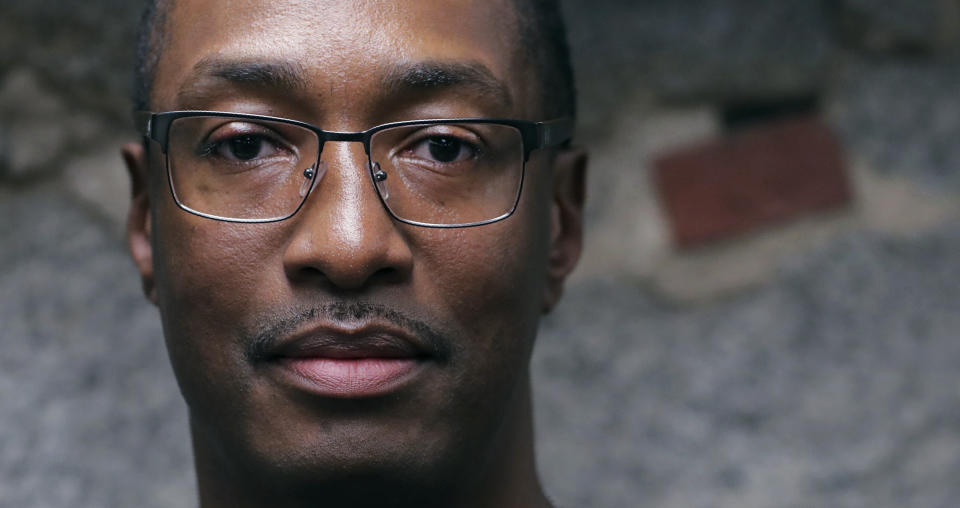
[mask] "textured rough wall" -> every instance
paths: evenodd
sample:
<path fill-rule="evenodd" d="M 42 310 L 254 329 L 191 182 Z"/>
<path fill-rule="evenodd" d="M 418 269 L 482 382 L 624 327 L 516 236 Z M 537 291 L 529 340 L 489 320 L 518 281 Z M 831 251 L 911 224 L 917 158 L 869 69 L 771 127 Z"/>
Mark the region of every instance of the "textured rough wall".
<path fill-rule="evenodd" d="M 12 70 L 26 67 L 36 73 L 66 99 L 81 102 L 81 107 L 94 108 L 98 113 L 126 118 L 130 74 L 128 70 L 133 54 L 133 40 L 141 2 L 121 0 L 102 0 L 80 3 L 63 0 L 38 0 L 29 2 L 5 2 L 0 8 L 3 14 L 0 25 L 0 72 L 6 73 Z"/>
<path fill-rule="evenodd" d="M 740 507 L 745 506 L 953 506 L 960 495 L 960 430 L 958 382 L 960 311 L 960 170 L 960 62 L 957 57 L 958 4 L 953 0 L 732 1 L 570 1 L 565 2 L 581 92 L 580 138 L 592 151 L 587 252 L 560 308 L 545 321 L 534 361 L 539 454 L 544 482 L 560 506 Z M 127 100 L 136 2 L 105 0 L 82 2 L 49 1 L 0 3 L 0 347 L 0 506 L 190 506 L 193 486 L 183 406 L 166 362 L 156 311 L 143 301 L 120 238 L 127 186 L 118 158 L 118 144 L 130 138 Z M 650 178 L 656 158 L 738 135 L 727 124 L 732 111 L 798 97 L 815 97 L 806 113 L 840 141 L 852 193 L 847 206 L 803 215 L 691 250 L 676 248 L 657 182 Z M 761 134 L 771 124 L 764 119 L 748 127 Z"/>

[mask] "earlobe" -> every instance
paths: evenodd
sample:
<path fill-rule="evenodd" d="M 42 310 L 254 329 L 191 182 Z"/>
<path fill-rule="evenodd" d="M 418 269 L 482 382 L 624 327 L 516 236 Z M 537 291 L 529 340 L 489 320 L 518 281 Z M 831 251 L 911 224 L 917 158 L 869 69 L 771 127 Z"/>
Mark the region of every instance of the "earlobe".
<path fill-rule="evenodd" d="M 147 170 L 149 165 L 145 148 L 141 143 L 128 143 L 122 147 L 122 155 L 131 180 L 131 203 L 127 218 L 126 233 L 128 247 L 132 258 L 140 274 L 144 293 L 151 302 L 156 303 L 156 298 L 151 238 L 151 226 L 150 203 L 147 182 Z"/>
<path fill-rule="evenodd" d="M 551 230 L 546 284 L 542 311 L 547 314 L 554 307 L 562 294 L 564 282 L 579 260 L 583 244 L 583 212 L 586 189 L 586 179 L 587 157 L 585 150 L 578 147 L 563 150 L 557 154 L 554 165 L 554 190 L 551 208 Z"/>

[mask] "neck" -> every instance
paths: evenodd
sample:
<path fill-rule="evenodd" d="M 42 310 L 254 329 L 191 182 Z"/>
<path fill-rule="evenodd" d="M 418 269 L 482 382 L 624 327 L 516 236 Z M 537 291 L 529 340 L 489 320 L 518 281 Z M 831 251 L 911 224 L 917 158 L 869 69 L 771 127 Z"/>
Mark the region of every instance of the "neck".
<path fill-rule="evenodd" d="M 320 481 L 299 482 L 301 485 L 264 485 L 263 478 L 239 469 L 216 443 L 215 434 L 205 430 L 191 417 L 191 425 L 201 508 L 256 508 L 264 506 L 290 508 L 325 506 L 429 507 L 488 508 L 550 508 L 550 504 L 543 492 L 535 467 L 530 386 L 528 381 L 523 383 L 513 399 L 499 429 L 483 449 L 486 457 L 469 457 L 453 471 L 445 471 L 445 477 L 424 483 L 422 489 L 411 488 L 409 483 L 398 483 L 382 476 L 360 478 L 342 477 L 325 485 Z"/>
<path fill-rule="evenodd" d="M 460 504 L 448 504 L 444 506 L 460 506 L 472 508 L 502 507 L 507 508 L 550 508 L 551 506 L 544 493 L 536 469 L 534 450 L 534 437 L 530 385 L 527 381 L 518 395 L 510 415 L 504 421 L 504 426 L 499 437 L 491 446 L 498 451 L 486 465 L 484 472 L 479 476 L 468 496 L 464 496 Z"/>

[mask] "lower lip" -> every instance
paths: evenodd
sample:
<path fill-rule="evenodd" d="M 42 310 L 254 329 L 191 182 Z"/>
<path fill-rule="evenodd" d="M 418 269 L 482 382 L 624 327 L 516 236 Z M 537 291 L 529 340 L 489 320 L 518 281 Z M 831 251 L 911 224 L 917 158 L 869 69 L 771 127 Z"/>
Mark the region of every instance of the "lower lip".
<path fill-rule="evenodd" d="M 285 358 L 279 363 L 298 378 L 307 390 L 323 396 L 339 398 L 359 398 L 380 396 L 398 390 L 405 381 L 409 380 L 422 363 L 412 358 L 355 358 L 349 359 L 327 358 Z"/>

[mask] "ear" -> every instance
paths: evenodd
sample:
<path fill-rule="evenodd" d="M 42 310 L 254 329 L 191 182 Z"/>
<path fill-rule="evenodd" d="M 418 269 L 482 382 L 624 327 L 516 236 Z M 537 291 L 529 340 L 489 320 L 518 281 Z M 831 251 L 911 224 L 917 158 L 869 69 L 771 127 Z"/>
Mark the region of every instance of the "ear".
<path fill-rule="evenodd" d="M 147 172 L 149 164 L 145 146 L 141 143 L 128 143 L 122 147 L 122 155 L 131 180 L 131 205 L 128 213 L 126 230 L 127 244 L 133 260 L 140 274 L 143 290 L 147 298 L 156 305 L 156 298 L 151 237 L 151 226 L 150 203 L 147 185 Z"/>
<path fill-rule="evenodd" d="M 551 209 L 551 230 L 546 285 L 542 309 L 547 314 L 556 304 L 562 294 L 564 282 L 579 260 L 583 244 L 583 212 L 586 189 L 587 154 L 583 148 L 574 147 L 562 150 L 557 154 L 554 163 L 554 188 Z"/>

